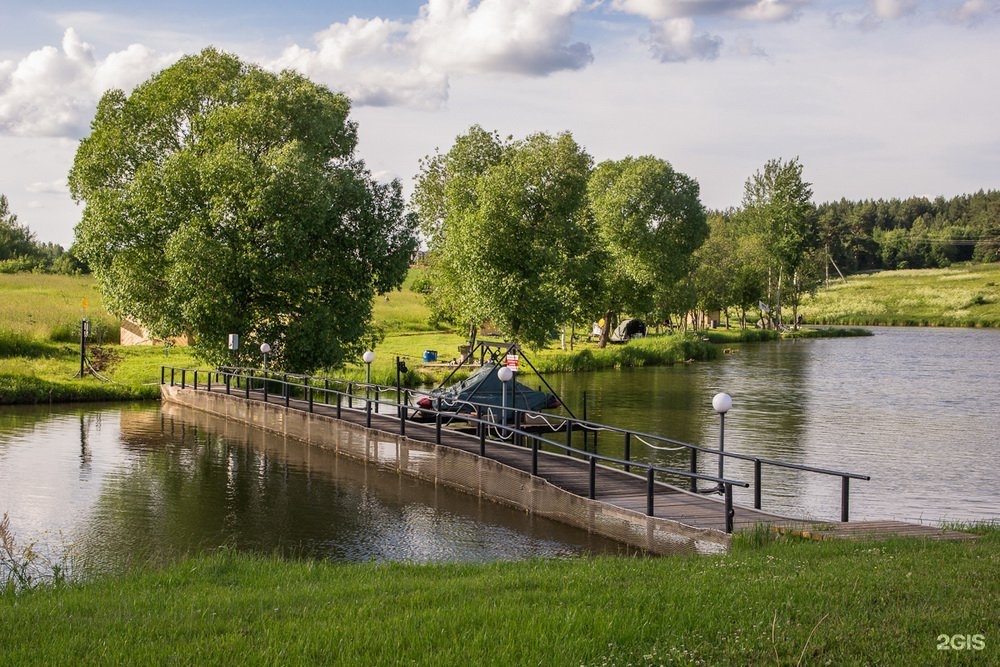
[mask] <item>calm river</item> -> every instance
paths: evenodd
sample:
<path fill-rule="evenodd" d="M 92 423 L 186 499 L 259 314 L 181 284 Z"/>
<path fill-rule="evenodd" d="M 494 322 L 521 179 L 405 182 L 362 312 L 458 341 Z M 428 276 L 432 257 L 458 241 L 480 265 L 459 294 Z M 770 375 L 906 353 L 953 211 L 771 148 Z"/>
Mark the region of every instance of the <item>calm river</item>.
<path fill-rule="evenodd" d="M 109 572 L 144 562 L 165 563 L 187 554 L 220 547 L 346 561 L 484 561 L 568 556 L 586 553 L 625 553 L 626 547 L 577 529 L 340 457 L 329 451 L 179 407 L 143 405 L 0 409 L 0 514 L 8 513 L 11 530 L 21 545 L 34 542 L 45 558 L 58 563 L 71 550 L 77 572 Z"/>
<path fill-rule="evenodd" d="M 72 548 L 79 566 L 107 572 L 135 562 L 166 562 L 188 553 L 220 547 L 355 561 L 481 561 L 621 551 L 617 545 L 580 531 L 345 459 L 324 450 L 172 407 L 126 405 L 41 408 L 0 408 L 0 512 L 9 514 L 12 530 L 21 543 L 36 542 L 43 553 L 55 558 Z M 559 376 L 548 379 L 579 416 L 586 391 L 588 418 L 717 448 L 719 419 L 711 410 L 711 397 L 720 390 L 732 394 L 734 405 L 726 420 L 726 450 L 871 475 L 871 482 L 855 481 L 851 487 L 851 519 L 893 518 L 927 522 L 1000 519 L 1000 496 L 996 483 L 1000 421 L 1000 330 L 875 329 L 875 337 L 746 344 L 717 362 Z M 764 469 L 764 509 L 815 518 L 839 518 L 840 479 Z M 646 450 L 634 444 L 634 457 L 686 469 L 687 453 Z M 620 454 L 621 445 L 605 434 L 597 438 L 601 453 Z M 726 476 L 751 480 L 751 468 L 731 461 Z M 701 470 L 713 474 L 717 463 L 706 455 Z M 737 502 L 752 503 L 747 492 L 736 492 Z"/>
<path fill-rule="evenodd" d="M 711 399 L 719 390 L 732 394 L 734 406 L 726 419 L 726 449 L 808 465 L 870 475 L 872 480 L 851 482 L 851 519 L 896 519 L 921 522 L 1000 520 L 1000 492 L 996 482 L 1000 445 L 1000 331 L 967 329 L 873 328 L 873 337 L 803 340 L 744 345 L 718 362 L 683 364 L 668 368 L 620 370 L 553 378 L 553 385 L 579 417 L 586 390 L 588 418 L 718 448 L 719 420 L 711 408 Z M 839 518 L 840 481 L 836 478 L 763 470 L 763 509 L 832 520 Z M 687 453 L 648 452 L 634 456 L 686 468 Z M 726 475 L 752 482 L 752 466 L 727 461 Z M 701 472 L 717 473 L 717 459 L 702 459 Z M 613 453 L 620 444 L 599 439 L 600 452 Z M 737 490 L 736 500 L 752 506 L 750 493 Z"/>

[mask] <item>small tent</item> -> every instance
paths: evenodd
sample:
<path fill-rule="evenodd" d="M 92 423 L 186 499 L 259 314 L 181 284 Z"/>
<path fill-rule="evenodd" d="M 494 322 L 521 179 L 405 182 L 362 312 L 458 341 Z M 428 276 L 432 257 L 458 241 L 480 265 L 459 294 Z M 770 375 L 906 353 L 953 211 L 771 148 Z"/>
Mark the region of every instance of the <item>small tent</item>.
<path fill-rule="evenodd" d="M 624 343 L 634 337 L 641 337 L 646 335 L 646 326 L 643 321 L 636 319 L 626 319 L 620 323 L 610 336 L 610 341 L 616 343 Z"/>

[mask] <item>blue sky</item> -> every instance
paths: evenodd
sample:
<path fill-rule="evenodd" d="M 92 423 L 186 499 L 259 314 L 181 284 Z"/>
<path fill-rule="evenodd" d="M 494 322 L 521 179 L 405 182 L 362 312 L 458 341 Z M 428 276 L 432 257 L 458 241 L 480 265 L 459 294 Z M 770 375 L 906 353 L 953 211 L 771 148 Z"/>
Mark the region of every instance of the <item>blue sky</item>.
<path fill-rule="evenodd" d="M 212 45 L 273 70 L 289 66 L 351 97 L 360 133 L 359 154 L 379 178 L 400 178 L 408 192 L 420 158 L 451 142 L 474 123 L 520 138 L 535 131 L 569 131 L 598 161 L 652 153 L 700 182 L 703 202 L 714 209 L 739 205 L 745 180 L 771 158 L 800 158 L 817 200 L 953 195 L 1000 187 L 1000 73 L 1000 0 L 457 0 L 340 2 L 176 1 L 0 1 L 0 192 L 8 196 L 13 212 L 43 240 L 69 245 L 81 210 L 70 200 L 65 181 L 79 139 L 85 135 L 100 95 L 109 87 L 130 88 L 185 54 Z"/>

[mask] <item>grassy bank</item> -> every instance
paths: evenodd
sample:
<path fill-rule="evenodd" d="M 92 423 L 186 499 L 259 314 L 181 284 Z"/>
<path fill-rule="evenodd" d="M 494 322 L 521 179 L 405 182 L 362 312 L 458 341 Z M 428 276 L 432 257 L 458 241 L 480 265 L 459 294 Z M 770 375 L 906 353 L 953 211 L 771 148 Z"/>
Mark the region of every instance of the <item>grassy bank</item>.
<path fill-rule="evenodd" d="M 800 310 L 807 322 L 824 324 L 869 325 L 984 327 L 1000 327 L 1000 264 L 962 265 L 944 269 L 886 271 L 868 275 L 849 276 L 846 283 L 839 281 L 804 301 Z"/>
<path fill-rule="evenodd" d="M 0 292 L 5 324 L 0 327 L 0 404 L 156 398 L 160 365 L 202 367 L 185 348 L 172 348 L 168 356 L 162 347 L 124 347 L 117 344 L 119 322 L 104 310 L 93 277 L 15 274 L 0 276 Z M 377 348 L 372 369 L 372 381 L 390 385 L 396 382 L 395 359 L 402 358 L 409 368 L 402 381 L 406 386 L 431 385 L 440 382 L 452 370 L 447 364 L 460 358 L 459 347 L 466 342 L 464 335 L 429 325 L 430 313 L 421 296 L 411 290 L 409 284 L 374 302 L 374 322 L 387 336 Z M 532 361 L 542 373 L 652 366 L 713 359 L 721 355 L 719 346 L 777 339 L 776 331 L 719 329 L 695 334 L 661 334 L 599 349 L 595 342 L 576 341 L 570 350 L 562 351 L 554 340 L 548 349 L 531 354 Z M 79 319 L 85 315 L 96 325 L 91 344 L 100 374 L 110 382 L 91 376 L 74 379 L 79 370 Z M 341 369 L 330 369 L 320 374 L 363 381 L 367 372 L 360 360 Z M 437 351 L 439 366 L 423 364 L 425 350 Z M 799 335 L 831 335 L 816 330 Z"/>
<path fill-rule="evenodd" d="M 906 540 L 864 542 L 738 541 L 730 555 L 653 558 L 603 558 L 460 565 L 348 564 L 297 562 L 227 553 L 190 559 L 161 571 L 132 574 L 86 584 L 0 596 L 0 645 L 9 664 L 162 664 L 424 664 L 428 665 L 875 664 L 995 664 L 1000 657 L 1000 628 L 995 609 L 1000 597 L 1000 540 L 994 527 L 977 540 L 958 543 Z M 982 635 L 984 648 L 939 650 L 942 635 Z"/>

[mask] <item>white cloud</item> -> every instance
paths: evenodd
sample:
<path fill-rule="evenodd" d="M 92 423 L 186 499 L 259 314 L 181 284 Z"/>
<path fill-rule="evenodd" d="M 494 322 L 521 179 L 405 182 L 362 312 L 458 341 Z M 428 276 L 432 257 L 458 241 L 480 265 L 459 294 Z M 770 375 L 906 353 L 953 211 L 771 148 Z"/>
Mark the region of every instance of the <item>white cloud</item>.
<path fill-rule="evenodd" d="M 415 45 L 421 61 L 439 71 L 468 73 L 505 72 L 532 75 L 545 75 L 556 71 L 580 69 L 590 64 L 593 58 L 590 46 L 580 42 L 571 42 L 573 18 L 584 9 L 582 0 L 482 0 L 473 8 L 467 0 L 430 0 L 421 8 L 419 17 L 412 26 L 410 38 Z"/>
<path fill-rule="evenodd" d="M 69 193 L 68 182 L 65 178 L 42 182 L 38 181 L 30 183 L 24 187 L 26 191 L 32 193 L 57 194 L 64 194 Z"/>
<path fill-rule="evenodd" d="M 723 38 L 705 33 L 695 34 L 693 19 L 682 18 L 655 22 L 650 26 L 650 47 L 653 54 L 660 62 L 682 62 L 693 59 L 702 60 L 713 60 L 718 57 Z"/>
<path fill-rule="evenodd" d="M 512 73 L 539 76 L 562 70 L 581 69 L 594 59 L 588 45 L 571 41 L 573 17 L 584 9 L 581 0 L 483 0 L 473 7 L 468 0 L 428 0 L 413 22 L 351 17 L 347 22 L 335 23 L 316 35 L 314 49 L 296 45 L 288 49 L 270 67 L 291 67 L 347 93 L 359 105 L 402 105 L 420 108 L 440 107 L 447 99 L 449 77 L 456 74 L 485 73 Z"/>
<path fill-rule="evenodd" d="M 615 10 L 643 17 L 653 21 L 661 21 L 674 19 L 719 16 L 729 16 L 747 20 L 771 22 L 788 20 L 797 16 L 801 7 L 808 4 L 808 0 L 613 0 L 611 7 Z"/>
<path fill-rule="evenodd" d="M 358 105 L 388 106 L 399 105 L 420 108 L 436 108 L 447 99 L 447 80 L 445 75 L 433 71 L 417 62 L 407 38 L 409 27 L 405 23 L 378 18 L 366 19 L 352 17 L 345 23 L 335 23 L 315 36 L 315 48 L 290 47 L 275 61 L 265 65 L 274 69 L 292 68 L 335 89 L 343 91 Z"/>
<path fill-rule="evenodd" d="M 18 62 L 0 62 L 0 132 L 17 136 L 78 136 L 82 134 L 100 96 L 109 86 L 131 88 L 160 66 L 171 56 L 159 58 L 143 47 L 134 45 L 121 52 L 113 53 L 101 61 L 96 58 L 92 47 L 81 39 L 73 28 L 65 30 L 60 48 L 47 46 L 30 53 Z"/>
<path fill-rule="evenodd" d="M 871 0 L 872 10 L 871 12 L 876 18 L 894 20 L 909 15 L 915 12 L 918 6 L 917 0 Z"/>
<path fill-rule="evenodd" d="M 946 15 L 953 20 L 971 25 L 981 22 L 991 15 L 1000 15 L 1000 1 L 996 0 L 965 0 L 957 6 L 946 12 Z"/>

